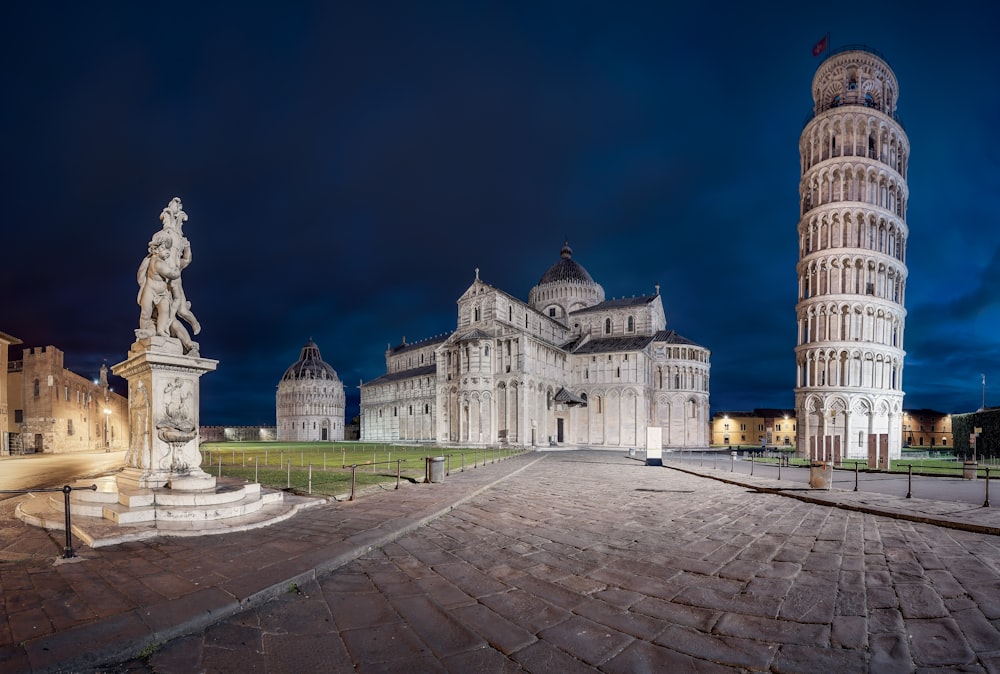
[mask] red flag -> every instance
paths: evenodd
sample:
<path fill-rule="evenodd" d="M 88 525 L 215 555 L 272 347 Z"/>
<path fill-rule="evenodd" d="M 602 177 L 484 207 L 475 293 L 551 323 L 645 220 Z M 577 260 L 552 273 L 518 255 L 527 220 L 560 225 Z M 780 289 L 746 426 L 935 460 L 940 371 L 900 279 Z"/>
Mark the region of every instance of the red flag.
<path fill-rule="evenodd" d="M 820 41 L 815 44 L 812 50 L 812 54 L 814 57 L 819 55 L 827 49 L 828 35 L 823 37 Z"/>

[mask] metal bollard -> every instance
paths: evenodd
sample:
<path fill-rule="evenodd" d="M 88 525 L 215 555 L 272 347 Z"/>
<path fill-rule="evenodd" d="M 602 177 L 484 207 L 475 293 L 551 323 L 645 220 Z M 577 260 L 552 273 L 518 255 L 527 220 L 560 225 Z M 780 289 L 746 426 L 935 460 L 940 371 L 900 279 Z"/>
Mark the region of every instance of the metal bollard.
<path fill-rule="evenodd" d="M 751 454 L 750 469 L 750 473 L 751 477 L 753 475 L 754 467 L 754 455 Z"/>
<path fill-rule="evenodd" d="M 310 494 L 312 493 L 312 464 L 309 464 L 308 469 L 308 480 L 307 493 Z"/>
<path fill-rule="evenodd" d="M 986 493 L 985 500 L 983 506 L 987 508 L 990 507 L 989 493 L 990 479 L 990 468 L 988 465 L 985 469 Z"/>
<path fill-rule="evenodd" d="M 259 483 L 259 464 L 258 457 L 254 457 L 255 477 L 255 483 Z"/>
<path fill-rule="evenodd" d="M 908 464 L 908 490 L 905 498 L 911 498 L 912 490 L 912 464 Z"/>
<path fill-rule="evenodd" d="M 449 454 L 447 455 L 446 456 L 446 471 L 445 475 L 450 477 L 450 461 L 451 455 Z"/>
<path fill-rule="evenodd" d="M 286 488 L 290 488 L 291 487 L 290 480 L 292 461 L 290 458 L 287 464 L 287 481 Z"/>
<path fill-rule="evenodd" d="M 351 467 L 351 491 L 349 500 L 353 501 L 355 497 L 356 478 L 356 474 L 357 464 L 353 464 Z"/>
<path fill-rule="evenodd" d="M 461 472 L 464 472 L 464 453 L 461 453 Z"/>
<path fill-rule="evenodd" d="M 855 478 L 854 491 L 857 492 L 858 490 L 858 479 L 859 471 L 858 467 L 860 462 L 856 460 L 855 463 Z"/>
<path fill-rule="evenodd" d="M 399 489 L 400 488 L 400 484 L 401 460 L 397 459 L 397 480 L 395 489 Z"/>

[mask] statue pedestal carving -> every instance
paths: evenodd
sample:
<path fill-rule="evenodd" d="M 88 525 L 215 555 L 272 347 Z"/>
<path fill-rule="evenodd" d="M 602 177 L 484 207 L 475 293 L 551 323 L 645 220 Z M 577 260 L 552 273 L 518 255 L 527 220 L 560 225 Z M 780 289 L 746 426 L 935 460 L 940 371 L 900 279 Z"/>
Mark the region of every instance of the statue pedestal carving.
<path fill-rule="evenodd" d="M 218 361 L 184 354 L 185 348 L 179 339 L 173 337 L 151 336 L 137 339 L 132 345 L 126 360 L 114 366 L 111 370 L 128 381 L 131 436 L 124 469 L 117 479 L 121 486 L 129 488 L 170 488 L 176 490 L 193 491 L 215 489 L 216 479 L 202 470 L 198 439 L 199 419 L 199 380 L 203 373 L 216 370 Z"/>

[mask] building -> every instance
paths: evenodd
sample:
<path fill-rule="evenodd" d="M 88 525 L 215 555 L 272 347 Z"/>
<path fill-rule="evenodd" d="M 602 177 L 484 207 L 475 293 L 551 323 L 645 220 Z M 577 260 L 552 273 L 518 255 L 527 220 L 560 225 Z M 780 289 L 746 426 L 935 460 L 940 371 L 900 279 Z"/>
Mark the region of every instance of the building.
<path fill-rule="evenodd" d="M 386 373 L 361 386 L 361 439 L 367 441 L 398 441 L 472 445 L 510 444 L 517 445 L 645 446 L 648 427 L 659 428 L 664 448 L 705 447 L 708 443 L 710 351 L 666 328 L 666 320 L 658 285 L 654 294 L 607 300 L 604 290 L 572 256 L 572 250 L 565 244 L 557 261 L 543 274 L 525 302 L 480 280 L 478 269 L 471 285 L 458 299 L 457 323 L 454 332 L 412 343 L 405 342 L 386 350 Z"/>
<path fill-rule="evenodd" d="M 952 414 L 926 409 L 917 410 L 904 410 L 902 420 L 903 446 L 909 448 L 953 448 L 955 444 L 952 429 Z"/>
<path fill-rule="evenodd" d="M 759 408 L 752 411 L 720 411 L 715 413 L 712 418 L 711 445 L 716 446 L 731 446 L 736 447 L 746 445 L 757 447 L 766 446 L 772 448 L 795 448 L 797 422 L 794 409 L 779 409 Z"/>
<path fill-rule="evenodd" d="M 276 399 L 277 439 L 281 441 L 332 441 L 344 439 L 345 415 L 346 405 L 344 387 L 335 370 L 323 360 L 318 346 L 310 339 L 301 350 L 299 359 L 286 370 L 277 387 Z"/>
<path fill-rule="evenodd" d="M 834 51 L 819 67 L 812 82 L 813 112 L 802 133 L 799 144 L 801 163 L 799 240 L 795 408 L 797 420 L 797 446 L 800 454 L 823 459 L 864 458 L 873 466 L 899 456 L 903 442 L 902 427 L 906 264 L 909 142 L 896 113 L 899 92 L 895 76 L 884 58 L 866 47 L 850 47 Z"/>
<path fill-rule="evenodd" d="M 106 366 L 102 366 L 99 379 L 94 382 L 64 368 L 64 352 L 52 346 L 24 349 L 21 360 L 10 362 L 7 371 L 9 406 L 13 411 L 12 435 L 18 432 L 21 450 L 31 452 L 61 453 L 96 449 L 117 450 L 127 448 L 129 441 L 128 399 L 114 392 L 108 383 Z"/>
<path fill-rule="evenodd" d="M 11 450 L 11 432 L 12 425 L 9 417 L 8 392 L 9 346 L 21 344 L 21 340 L 8 334 L 0 332 L 0 381 L 0 455 L 8 455 Z M 20 438 L 18 434 L 15 444 L 19 443 Z"/>

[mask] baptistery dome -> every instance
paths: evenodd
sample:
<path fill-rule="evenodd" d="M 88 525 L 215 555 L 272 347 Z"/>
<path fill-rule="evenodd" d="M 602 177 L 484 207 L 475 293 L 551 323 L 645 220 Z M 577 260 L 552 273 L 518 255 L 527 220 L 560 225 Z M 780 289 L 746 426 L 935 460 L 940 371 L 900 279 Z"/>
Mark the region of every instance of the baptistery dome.
<path fill-rule="evenodd" d="M 278 441 L 322 441 L 343 440 L 345 419 L 345 397 L 343 385 L 333 367 L 323 360 L 318 346 L 311 338 L 301 350 L 299 360 L 287 368 L 278 385 L 276 399 L 277 423 Z"/>
<path fill-rule="evenodd" d="M 596 305 L 604 301 L 606 295 L 601 285 L 596 283 L 584 267 L 572 258 L 572 250 L 566 241 L 560 252 L 560 259 L 543 274 L 538 283 L 529 293 L 529 304 L 535 309 L 555 319 L 565 323 L 570 312 Z"/>

